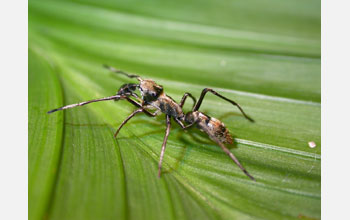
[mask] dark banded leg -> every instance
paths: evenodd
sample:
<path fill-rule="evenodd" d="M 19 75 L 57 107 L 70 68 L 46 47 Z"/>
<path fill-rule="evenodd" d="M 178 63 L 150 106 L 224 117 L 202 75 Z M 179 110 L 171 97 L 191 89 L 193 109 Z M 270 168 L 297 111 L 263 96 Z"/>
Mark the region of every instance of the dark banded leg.
<path fill-rule="evenodd" d="M 171 119 L 170 121 L 171 117 L 168 115 L 166 115 L 166 132 L 164 137 L 161 151 L 160 156 L 160 158 L 158 166 L 158 177 L 162 176 L 161 175 L 161 173 L 162 163 L 165 151 L 166 145 L 170 131 L 171 123 Z"/>
<path fill-rule="evenodd" d="M 63 110 L 76 107 L 78 106 L 82 106 L 90 103 L 102 101 L 113 100 L 118 100 L 122 98 L 123 97 L 119 95 L 115 95 L 113 96 L 97 99 L 91 100 L 78 103 L 74 104 L 67 105 L 56 109 L 50 110 L 52 111 L 47 112 L 48 114 L 61 110 Z"/>
<path fill-rule="evenodd" d="M 119 89 L 117 93 L 118 95 L 131 96 L 131 95 L 137 98 L 138 98 L 138 95 L 135 93 L 134 92 L 139 86 L 139 84 L 131 83 L 125 83 L 127 84 L 123 84 Z"/>
<path fill-rule="evenodd" d="M 194 103 L 193 104 L 193 109 L 196 103 L 196 98 L 189 93 L 185 93 L 182 98 L 179 105 L 180 105 L 181 109 L 182 108 L 188 96 L 192 99 Z"/>
<path fill-rule="evenodd" d="M 138 113 L 142 112 L 145 110 L 141 108 L 139 109 L 138 109 L 133 112 L 124 120 L 115 133 L 114 136 L 116 138 L 121 128 L 133 117 Z"/>
<path fill-rule="evenodd" d="M 228 148 L 226 148 L 224 144 L 218 141 L 217 142 L 218 144 L 226 154 L 228 154 L 230 157 L 239 167 L 251 180 L 256 181 L 254 177 L 250 175 L 246 169 L 242 166 L 238 160 L 234 155 L 232 152 L 230 152 Z"/>
<path fill-rule="evenodd" d="M 205 95 L 206 95 L 207 92 L 210 92 L 219 97 L 225 100 L 238 107 L 238 108 L 244 116 L 247 119 L 252 122 L 254 122 L 254 120 L 247 115 L 246 114 L 240 106 L 240 105 L 232 100 L 229 99 L 221 95 L 215 91 L 209 88 L 204 88 L 202 92 L 200 97 L 198 101 L 193 109 L 193 111 L 198 111 L 201 105 Z"/>
<path fill-rule="evenodd" d="M 181 108 L 182 108 L 188 96 L 189 97 L 193 100 L 193 107 L 192 107 L 193 109 L 196 103 L 196 98 L 191 94 L 186 92 L 183 96 L 180 102 L 180 104 L 179 104 Z M 174 120 L 184 129 L 186 129 L 192 126 L 194 123 L 184 126 L 182 122 L 180 120 L 176 119 Z"/>
<path fill-rule="evenodd" d="M 196 122 L 193 123 L 185 126 L 179 119 L 175 118 L 174 117 L 175 122 L 176 122 L 180 125 L 183 130 L 184 128 L 184 130 L 190 127 L 196 123 Z"/>
<path fill-rule="evenodd" d="M 134 74 L 130 74 L 123 71 L 107 65 L 105 64 L 102 66 L 104 67 L 111 71 L 112 72 L 124 75 L 130 78 L 136 78 L 140 81 L 142 81 L 141 77 L 138 75 Z"/>
<path fill-rule="evenodd" d="M 195 124 L 197 123 L 195 122 L 192 123 L 188 125 L 187 125 L 183 128 L 184 130 L 194 125 Z"/>
<path fill-rule="evenodd" d="M 152 113 L 142 107 L 146 107 L 144 106 L 143 106 L 139 103 L 128 97 L 125 97 L 126 100 L 135 106 L 141 108 L 143 108 L 143 112 L 147 115 L 151 117 L 154 117 L 158 115 L 156 113 Z"/>
<path fill-rule="evenodd" d="M 174 118 L 175 122 L 177 122 L 182 128 L 183 129 L 187 128 L 185 127 L 187 126 L 183 126 L 185 125 L 179 120 L 180 119 Z"/>

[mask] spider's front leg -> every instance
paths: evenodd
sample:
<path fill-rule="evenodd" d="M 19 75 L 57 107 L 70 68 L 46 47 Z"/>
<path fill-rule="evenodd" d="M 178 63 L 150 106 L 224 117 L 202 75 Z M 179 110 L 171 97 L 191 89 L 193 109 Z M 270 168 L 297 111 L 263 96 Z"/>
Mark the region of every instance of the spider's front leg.
<path fill-rule="evenodd" d="M 116 138 L 119 132 L 124 125 L 133 117 L 137 114 L 143 112 L 147 115 L 151 117 L 153 117 L 157 116 L 158 112 L 159 111 L 157 111 L 153 113 L 148 111 L 146 108 L 148 108 L 148 106 L 143 106 L 135 101 L 127 97 L 126 98 L 127 100 L 136 106 L 140 108 L 132 112 L 121 124 L 115 133 L 114 136 Z"/>

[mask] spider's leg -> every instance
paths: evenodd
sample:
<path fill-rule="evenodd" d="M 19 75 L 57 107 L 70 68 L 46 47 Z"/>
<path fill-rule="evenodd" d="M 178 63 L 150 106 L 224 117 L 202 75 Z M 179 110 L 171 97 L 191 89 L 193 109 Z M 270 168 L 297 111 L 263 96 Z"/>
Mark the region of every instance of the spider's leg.
<path fill-rule="evenodd" d="M 141 77 L 138 75 L 134 74 L 130 74 L 123 71 L 107 65 L 105 64 L 102 66 L 104 67 L 111 71 L 112 72 L 124 75 L 130 78 L 136 78 L 140 81 L 142 81 Z"/>
<path fill-rule="evenodd" d="M 170 119 L 172 118 L 168 115 L 166 115 L 166 132 L 164 137 L 161 151 L 160 158 L 158 166 L 158 177 L 162 176 L 161 175 L 161 171 L 162 163 L 163 159 L 166 146 L 166 145 L 170 131 L 171 124 L 171 120 Z"/>
<path fill-rule="evenodd" d="M 193 109 L 196 103 L 196 98 L 191 94 L 186 92 L 183 96 L 181 100 L 179 106 L 180 104 L 181 109 L 182 108 L 188 96 L 192 99 L 194 103 L 193 104 Z"/>
<path fill-rule="evenodd" d="M 142 112 L 145 110 L 141 108 L 139 109 L 138 109 L 133 112 L 124 120 L 115 133 L 114 136 L 116 138 L 121 128 L 133 117 L 138 113 Z"/>
<path fill-rule="evenodd" d="M 256 181 L 254 177 L 250 175 L 246 169 L 242 166 L 238 160 L 231 151 L 230 152 L 228 148 L 226 148 L 224 144 L 218 141 L 216 141 L 219 146 L 221 147 L 224 152 L 230 156 L 230 157 L 239 167 L 251 180 Z"/>
<path fill-rule="evenodd" d="M 143 111 L 145 114 L 151 117 L 153 117 L 157 116 L 157 113 L 156 112 L 154 113 L 147 111 L 149 110 L 144 109 L 144 108 L 148 106 L 141 106 L 143 105 L 139 103 L 132 99 L 128 97 L 125 98 L 125 99 L 132 104 L 137 107 L 142 108 L 143 108 Z"/>
<path fill-rule="evenodd" d="M 254 122 L 254 120 L 247 115 L 243 110 L 240 105 L 232 100 L 229 99 L 221 95 L 212 89 L 208 88 L 204 88 L 202 92 L 200 97 L 198 101 L 193 109 L 193 111 L 198 111 L 207 92 L 210 92 L 219 97 L 225 100 L 238 107 L 238 108 L 244 116 L 247 119 L 252 122 Z"/>
<path fill-rule="evenodd" d="M 116 95 L 112 96 L 98 99 L 91 100 L 78 103 L 74 104 L 67 105 L 56 109 L 50 110 L 52 111 L 47 112 L 48 114 L 61 110 L 63 110 L 76 107 L 78 106 L 82 106 L 90 103 L 102 101 L 113 100 L 117 100 L 121 99 L 122 96 L 118 95 Z"/>

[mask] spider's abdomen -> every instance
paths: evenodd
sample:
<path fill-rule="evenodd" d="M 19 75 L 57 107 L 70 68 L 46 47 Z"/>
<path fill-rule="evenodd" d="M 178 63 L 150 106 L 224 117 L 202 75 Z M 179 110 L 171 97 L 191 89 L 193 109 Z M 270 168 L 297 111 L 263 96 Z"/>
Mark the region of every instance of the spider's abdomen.
<path fill-rule="evenodd" d="M 208 116 L 201 112 L 199 112 L 198 115 L 198 120 L 199 118 L 197 125 L 200 130 L 208 134 L 210 138 L 214 141 L 218 141 L 222 143 L 232 144 L 233 143 L 233 139 L 228 130 L 223 123 L 219 120 L 215 118 Z"/>

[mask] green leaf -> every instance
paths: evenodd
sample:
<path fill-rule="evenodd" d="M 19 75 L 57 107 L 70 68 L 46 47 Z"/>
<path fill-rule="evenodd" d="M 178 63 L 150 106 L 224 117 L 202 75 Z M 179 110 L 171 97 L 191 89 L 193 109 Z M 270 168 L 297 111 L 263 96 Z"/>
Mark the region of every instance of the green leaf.
<path fill-rule="evenodd" d="M 47 118 L 46 111 L 53 105 L 62 105 L 62 93 L 59 81 L 52 68 L 45 60 L 29 49 L 29 75 L 28 79 L 29 85 L 29 103 L 28 112 L 29 122 L 28 127 L 29 133 L 28 137 L 29 149 L 29 172 L 29 215 L 31 219 L 36 219 L 40 218 L 49 206 L 53 188 L 55 184 L 57 172 L 59 168 L 58 159 L 59 161 L 62 144 L 63 120 L 62 114 L 57 114 Z"/>
<path fill-rule="evenodd" d="M 30 0 L 29 6 L 29 219 L 261 219 L 320 219 L 321 196 L 320 81 L 320 1 L 303 1 L 283 2 L 271 0 L 261 1 L 125 1 L 54 1 Z M 236 146 L 230 149 L 258 182 L 251 181 L 214 142 L 195 128 L 185 131 L 173 122 L 164 160 L 162 177 L 157 179 L 157 166 L 165 130 L 165 115 L 154 118 L 139 114 L 124 126 L 116 140 L 113 135 L 118 126 L 135 108 L 125 101 L 105 101 L 46 115 L 49 110 L 68 104 L 113 95 L 122 84 L 134 81 L 103 69 L 102 64 L 108 64 L 153 80 L 164 86 L 165 92 L 178 102 L 186 91 L 198 97 L 204 87 L 209 87 L 238 102 L 256 122 L 248 122 L 233 105 L 210 94 L 206 97 L 200 110 L 224 122 L 235 138 Z M 309 141 L 316 142 L 316 148 L 309 148 Z M 185 112 L 189 111 L 192 103 L 185 104 Z"/>

